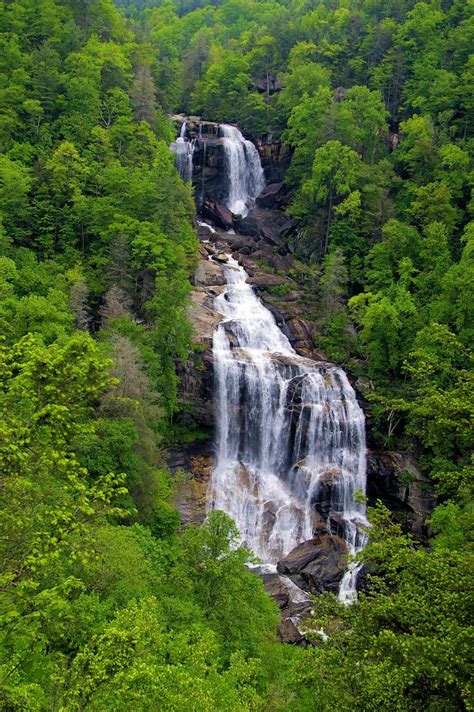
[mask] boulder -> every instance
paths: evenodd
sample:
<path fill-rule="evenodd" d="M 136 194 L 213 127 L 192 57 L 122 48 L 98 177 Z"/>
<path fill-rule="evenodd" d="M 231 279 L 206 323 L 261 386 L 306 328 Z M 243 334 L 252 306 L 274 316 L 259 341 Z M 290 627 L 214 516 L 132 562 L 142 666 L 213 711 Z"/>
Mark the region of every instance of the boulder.
<path fill-rule="evenodd" d="M 220 286 L 225 285 L 226 282 L 222 266 L 210 260 L 201 260 L 199 263 L 194 276 L 194 283 L 197 287 L 200 286 L 206 287 L 213 286 Z"/>
<path fill-rule="evenodd" d="M 260 262 L 268 263 L 268 258 L 273 255 L 274 249 L 270 244 L 260 238 L 256 243 L 256 248 L 253 254 L 253 258 Z"/>
<path fill-rule="evenodd" d="M 286 272 L 293 267 L 293 258 L 289 255 L 282 256 L 279 252 L 278 254 L 272 254 L 267 258 L 267 262 L 271 268 L 279 272 Z M 286 299 L 283 301 L 293 301 L 290 299 Z M 298 296 L 302 296 L 300 292 Z"/>
<path fill-rule="evenodd" d="M 198 236 L 201 240 L 209 240 L 215 232 L 214 228 L 211 226 L 203 223 L 197 225 L 196 229 Z"/>
<path fill-rule="evenodd" d="M 280 622 L 277 630 L 277 634 L 280 641 L 288 644 L 297 645 L 303 643 L 305 637 L 299 632 L 298 628 L 291 618 L 283 618 Z"/>
<path fill-rule="evenodd" d="M 278 182 L 266 186 L 257 198 L 256 202 L 259 207 L 267 209 L 277 207 L 281 201 L 282 194 L 283 190 L 283 182 Z"/>
<path fill-rule="evenodd" d="M 265 590 L 275 601 L 280 609 L 286 608 L 290 600 L 290 593 L 287 586 L 280 575 L 276 573 L 264 573 L 262 576 Z"/>
<path fill-rule="evenodd" d="M 202 214 L 213 221 L 217 226 L 221 227 L 225 230 L 230 230 L 233 226 L 233 217 L 231 211 L 225 206 L 216 202 L 208 200 L 203 203 L 202 210 Z"/>
<path fill-rule="evenodd" d="M 287 325 L 292 335 L 292 344 L 297 349 L 306 349 L 311 350 L 314 346 L 314 344 L 312 336 L 311 323 L 304 319 L 295 317 L 297 318 L 291 318 L 287 320 Z"/>
<path fill-rule="evenodd" d="M 277 571 L 287 576 L 300 588 L 311 593 L 319 593 L 326 590 L 337 593 L 346 568 L 346 558 L 348 551 L 347 546 L 342 538 L 326 534 L 322 534 L 298 545 L 288 555 L 278 562 Z"/>
<path fill-rule="evenodd" d="M 239 218 L 241 217 L 235 219 L 235 224 L 237 231 L 239 234 L 251 237 L 258 237 L 260 233 L 260 229 L 259 222 L 254 216 L 249 215 L 244 218 Z"/>
<path fill-rule="evenodd" d="M 261 234 L 264 240 L 272 246 L 275 246 L 279 248 L 284 248 L 286 245 L 284 239 L 279 236 L 277 232 L 273 229 L 269 225 L 263 224 L 260 229 Z"/>
<path fill-rule="evenodd" d="M 243 254 L 249 254 L 255 249 L 256 245 L 253 239 L 246 236 L 239 235 L 232 241 L 230 247 L 233 252 L 237 252 Z"/>
<path fill-rule="evenodd" d="M 214 255 L 214 260 L 221 264 L 224 264 L 228 262 L 229 258 L 227 254 L 223 253 L 219 253 L 216 255 Z"/>
<path fill-rule="evenodd" d="M 275 572 L 257 571 L 261 577 L 266 591 L 276 602 L 280 610 L 280 622 L 278 630 L 278 636 L 282 642 L 294 644 L 302 644 L 304 640 L 304 636 L 299 630 L 298 626 L 312 613 L 312 602 L 308 596 L 299 589 L 287 578 Z"/>
<path fill-rule="evenodd" d="M 238 239 L 235 239 L 231 242 L 230 247 L 233 252 L 239 252 L 242 248 L 248 244 L 248 241 L 244 238 L 239 237 Z"/>

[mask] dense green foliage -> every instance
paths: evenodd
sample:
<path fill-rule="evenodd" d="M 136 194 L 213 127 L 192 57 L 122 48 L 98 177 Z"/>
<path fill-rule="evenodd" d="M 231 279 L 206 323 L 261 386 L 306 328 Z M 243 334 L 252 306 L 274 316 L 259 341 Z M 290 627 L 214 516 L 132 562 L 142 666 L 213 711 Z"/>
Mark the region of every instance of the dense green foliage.
<path fill-rule="evenodd" d="M 87 0 L 1 0 L 0 5 L 0 564 L 0 708 L 10 712 L 64 710 L 319 710 L 408 712 L 474 710 L 471 685 L 472 498 L 473 332 L 472 124 L 473 114 L 472 2 L 333 0 L 116 0 Z M 373 408 L 375 434 L 382 446 L 411 448 L 436 486 L 440 501 L 429 522 L 434 535 L 426 548 L 411 540 L 380 506 L 372 514 L 371 542 L 363 557 L 372 574 L 372 587 L 349 609 L 324 596 L 315 602 L 315 622 L 314 645 L 306 650 L 275 643 L 277 612 L 257 577 L 246 568 L 250 553 L 234 547 L 236 529 L 224 514 L 214 512 L 203 527 L 181 532 L 161 447 L 172 438 L 172 419 L 178 407 L 175 362 L 185 359 L 192 344 L 185 306 L 196 253 L 191 190 L 180 181 L 167 146 L 173 135 L 165 114 L 179 110 L 240 124 L 249 135 L 279 134 L 292 155 L 287 178 L 291 213 L 300 223 L 294 246 L 308 274 L 308 309 L 317 313 L 318 339 L 331 357 L 346 364 L 363 385 Z M 278 74 L 282 91 L 270 88 Z"/>

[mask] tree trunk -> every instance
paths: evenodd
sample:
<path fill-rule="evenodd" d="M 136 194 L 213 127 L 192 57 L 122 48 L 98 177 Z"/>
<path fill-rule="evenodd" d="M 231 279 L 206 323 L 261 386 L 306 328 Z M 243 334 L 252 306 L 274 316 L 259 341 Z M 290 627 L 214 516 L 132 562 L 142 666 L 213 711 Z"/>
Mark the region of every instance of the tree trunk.
<path fill-rule="evenodd" d="M 329 234 L 331 222 L 331 217 L 333 201 L 333 192 L 332 187 L 329 194 L 327 221 L 324 243 L 323 252 L 323 257 L 327 253 L 329 238 Z"/>

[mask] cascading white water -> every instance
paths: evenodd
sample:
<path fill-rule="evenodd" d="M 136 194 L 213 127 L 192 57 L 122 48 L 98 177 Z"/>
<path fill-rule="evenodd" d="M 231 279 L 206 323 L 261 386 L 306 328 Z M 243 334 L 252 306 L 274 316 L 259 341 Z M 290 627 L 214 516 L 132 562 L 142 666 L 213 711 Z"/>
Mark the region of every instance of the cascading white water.
<path fill-rule="evenodd" d="M 324 519 L 329 532 L 340 533 L 353 554 L 366 544 L 366 534 L 361 527 L 366 524 L 364 504 L 356 501 L 355 495 L 358 490 L 366 491 L 366 456 L 364 416 L 344 372 L 335 366 L 317 363 L 299 356 L 278 327 L 272 315 L 255 295 L 243 268 L 230 257 L 225 270 L 227 287 L 215 300 L 215 309 L 225 317 L 215 332 L 213 344 L 214 371 L 216 380 L 217 461 L 208 489 L 208 507 L 224 510 L 234 519 L 241 534 L 241 541 L 266 563 L 275 563 L 301 542 L 312 538 L 315 526 Z M 340 588 L 340 599 L 349 600 L 354 593 L 357 569 L 353 566 L 345 575 Z"/>
<path fill-rule="evenodd" d="M 176 167 L 182 179 L 186 182 L 191 181 L 193 172 L 193 156 L 195 148 L 195 140 L 186 140 L 187 121 L 184 121 L 181 127 L 180 136 L 170 146 L 171 151 L 175 154 Z"/>
<path fill-rule="evenodd" d="M 264 175 L 259 154 L 254 144 L 244 138 L 239 129 L 234 126 L 222 124 L 220 128 L 223 138 L 227 174 L 229 183 L 228 195 L 226 204 L 232 213 L 245 217 L 248 213 L 248 207 L 258 196 L 265 186 Z"/>
<path fill-rule="evenodd" d="M 197 220 L 197 225 L 201 227 L 207 228 L 213 234 L 217 233 L 216 232 L 216 230 L 214 227 L 207 223 L 199 220 Z"/>

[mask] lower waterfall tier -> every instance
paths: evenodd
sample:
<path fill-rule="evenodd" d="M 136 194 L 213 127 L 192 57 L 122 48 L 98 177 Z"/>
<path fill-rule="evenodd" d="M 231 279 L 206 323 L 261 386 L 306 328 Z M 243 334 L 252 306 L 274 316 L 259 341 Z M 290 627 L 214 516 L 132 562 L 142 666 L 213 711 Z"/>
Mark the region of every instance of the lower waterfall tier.
<path fill-rule="evenodd" d="M 216 387 L 217 461 L 208 489 L 208 507 L 222 509 L 234 519 L 240 531 L 242 542 L 266 563 L 276 563 L 302 542 L 311 539 L 323 529 L 343 539 L 349 552 L 355 553 L 365 545 L 365 506 L 357 501 L 356 492 L 365 492 L 366 460 L 364 417 L 348 379 L 341 369 L 329 364 L 319 364 L 297 355 L 269 312 L 258 299 L 246 281 L 246 272 L 231 258 L 225 271 L 227 285 L 215 301 L 215 308 L 224 318 L 214 333 L 213 348 Z M 351 588 L 355 577 L 349 572 L 342 586 Z"/>

